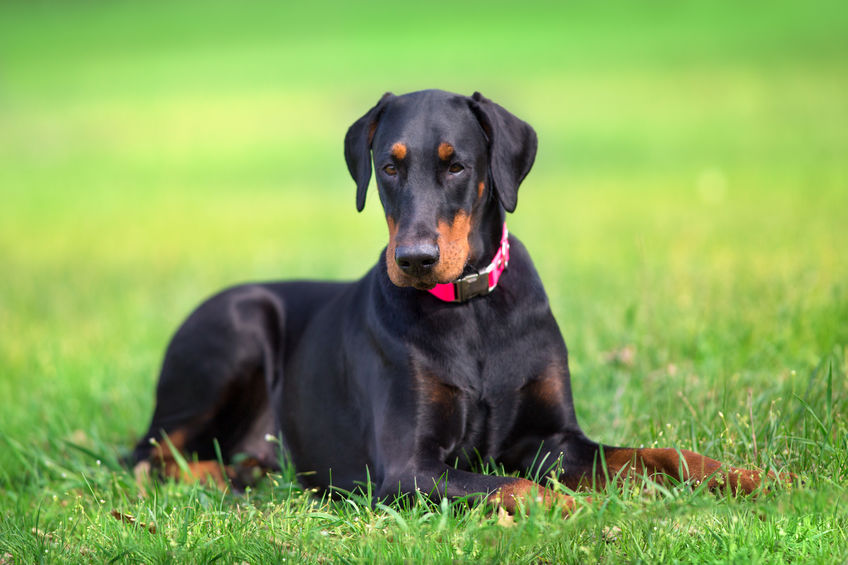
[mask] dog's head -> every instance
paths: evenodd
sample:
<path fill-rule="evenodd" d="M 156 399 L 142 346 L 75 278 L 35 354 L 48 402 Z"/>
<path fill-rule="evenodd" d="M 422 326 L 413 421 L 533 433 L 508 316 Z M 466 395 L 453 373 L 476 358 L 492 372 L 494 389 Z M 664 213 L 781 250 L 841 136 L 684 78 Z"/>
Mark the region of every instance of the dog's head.
<path fill-rule="evenodd" d="M 372 154 L 378 189 L 389 229 L 389 241 L 386 252 L 388 274 L 393 284 L 425 289 L 454 280 L 462 274 L 464 267 L 480 253 L 482 236 L 475 233 L 476 224 L 484 210 L 499 206 L 511 213 L 516 207 L 518 187 L 531 168 L 536 154 L 537 138 L 532 127 L 477 92 L 470 97 L 434 90 L 429 90 L 398 96 L 388 93 L 370 110 L 350 127 L 345 138 L 345 156 L 349 170 L 357 185 L 356 203 L 358 211 L 363 209 L 372 169 Z"/>

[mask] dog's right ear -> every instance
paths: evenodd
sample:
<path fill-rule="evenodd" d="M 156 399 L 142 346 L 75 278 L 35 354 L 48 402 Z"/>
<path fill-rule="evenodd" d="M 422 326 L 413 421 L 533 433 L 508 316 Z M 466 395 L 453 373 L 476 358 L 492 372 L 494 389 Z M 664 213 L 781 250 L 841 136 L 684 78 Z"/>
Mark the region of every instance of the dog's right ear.
<path fill-rule="evenodd" d="M 382 112 L 389 100 L 395 97 L 392 93 L 386 92 L 375 106 L 353 124 L 349 128 L 345 137 L 344 148 L 345 159 L 350 173 L 357 185 L 356 200 L 357 210 L 361 212 L 365 204 L 367 189 L 370 181 L 372 168 L 371 161 L 371 148 L 374 135 Z"/>

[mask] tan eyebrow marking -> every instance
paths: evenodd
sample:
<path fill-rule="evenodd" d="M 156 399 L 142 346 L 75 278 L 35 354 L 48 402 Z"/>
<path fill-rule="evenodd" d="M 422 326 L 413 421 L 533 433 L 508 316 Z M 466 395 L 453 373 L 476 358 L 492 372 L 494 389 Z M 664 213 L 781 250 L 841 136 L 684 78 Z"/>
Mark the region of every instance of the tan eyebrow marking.
<path fill-rule="evenodd" d="M 407 146 L 403 143 L 397 142 L 392 146 L 390 154 L 394 157 L 400 160 L 404 159 L 407 153 Z"/>
<path fill-rule="evenodd" d="M 442 142 L 438 147 L 438 155 L 441 160 L 447 160 L 453 155 L 454 151 L 453 146 L 446 142 Z"/>

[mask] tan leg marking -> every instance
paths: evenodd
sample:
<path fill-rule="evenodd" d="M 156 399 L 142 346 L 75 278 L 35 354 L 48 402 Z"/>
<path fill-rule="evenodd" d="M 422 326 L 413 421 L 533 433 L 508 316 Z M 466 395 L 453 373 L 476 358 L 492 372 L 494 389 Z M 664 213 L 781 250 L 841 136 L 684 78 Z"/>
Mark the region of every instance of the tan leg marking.
<path fill-rule="evenodd" d="M 736 468 L 725 465 L 714 459 L 686 450 L 677 450 L 668 448 L 619 449 L 604 456 L 611 477 L 624 469 L 624 474 L 630 476 L 643 474 L 659 478 L 664 474 L 682 481 L 692 481 L 697 485 L 706 481 L 707 487 L 714 492 L 729 487 L 732 492 L 749 494 L 756 490 L 761 484 L 764 474 L 758 471 Z M 782 480 L 791 481 L 794 477 L 781 475 Z M 766 475 L 775 479 L 773 472 Z"/>
<path fill-rule="evenodd" d="M 226 490 L 228 483 L 228 475 L 233 474 L 229 468 L 222 469 L 220 464 L 215 460 L 193 461 L 189 460 L 185 450 L 187 439 L 186 429 L 179 429 L 167 434 L 167 438 L 158 442 L 152 454 L 151 460 L 160 466 L 162 474 L 166 477 L 190 484 L 199 481 L 205 484 L 213 484 L 222 490 Z M 135 477 L 140 486 L 146 481 L 152 470 L 151 462 L 140 462 L 134 469 Z M 183 469 L 178 461 L 181 457 L 185 461 L 186 470 Z"/>
<path fill-rule="evenodd" d="M 561 506 L 566 514 L 572 513 L 576 502 L 573 497 L 555 492 L 527 479 L 515 479 L 515 481 L 500 488 L 487 498 L 487 502 L 494 504 L 504 509 L 511 514 L 515 513 L 519 505 L 519 501 L 529 501 L 534 500 L 548 508 L 557 504 Z"/>
<path fill-rule="evenodd" d="M 228 467 L 222 468 L 218 462 L 213 460 L 206 460 L 202 461 L 186 461 L 187 470 L 183 470 L 176 461 L 169 461 L 165 463 L 165 475 L 190 485 L 197 482 L 209 485 L 213 485 L 222 491 L 228 488 L 229 475 L 231 471 Z"/>

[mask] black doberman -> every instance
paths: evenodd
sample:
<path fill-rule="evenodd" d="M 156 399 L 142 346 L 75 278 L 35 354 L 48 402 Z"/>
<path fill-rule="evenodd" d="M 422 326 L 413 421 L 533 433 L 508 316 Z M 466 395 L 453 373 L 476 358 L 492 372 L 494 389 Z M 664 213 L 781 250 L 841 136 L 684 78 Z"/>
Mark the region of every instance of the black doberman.
<path fill-rule="evenodd" d="M 279 447 L 265 438 L 278 435 L 306 487 L 353 489 L 370 478 L 379 497 L 393 497 L 419 490 L 438 496 L 481 495 L 513 512 L 517 499 L 533 491 L 547 503 L 557 500 L 568 510 L 574 500 L 524 478 L 485 475 L 471 470 L 477 461 L 493 461 L 525 476 L 545 476 L 544 466 L 558 460 L 558 479 L 571 488 L 603 483 L 606 477 L 638 474 L 708 482 L 709 488 L 752 492 L 762 480 L 759 472 L 733 468 L 687 450 L 604 447 L 584 436 L 575 417 L 566 349 L 540 279 L 523 244 L 506 230 L 505 215 L 516 208 L 518 188 L 534 162 L 538 140 L 532 127 L 477 92 L 470 97 L 432 90 L 398 96 L 387 94 L 348 130 L 343 148 L 348 167 L 357 185 L 356 206 L 362 210 L 372 173 L 372 155 L 378 190 L 388 224 L 389 242 L 376 265 L 361 279 L 353 283 L 293 282 L 241 285 L 224 291 L 202 304 L 177 331 L 164 358 L 152 423 L 133 453 L 139 469 L 155 467 L 170 475 L 224 481 L 237 475 L 236 465 L 219 466 L 217 452 L 226 463 L 243 453 L 259 468 L 275 468 Z M 174 450 L 180 451 L 191 463 L 178 465 Z"/>

